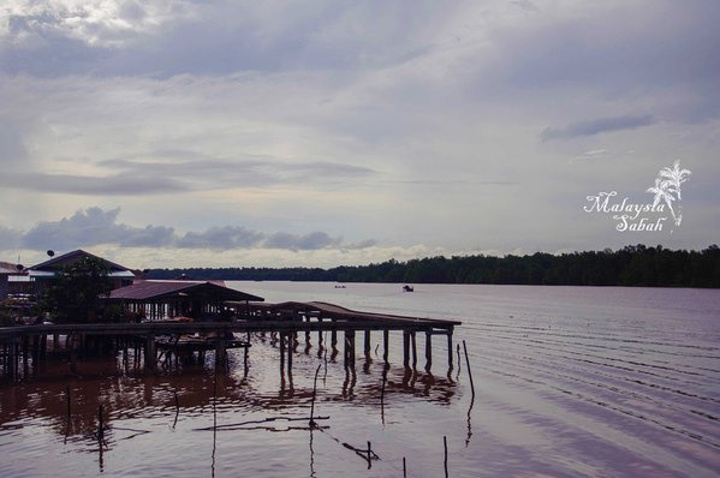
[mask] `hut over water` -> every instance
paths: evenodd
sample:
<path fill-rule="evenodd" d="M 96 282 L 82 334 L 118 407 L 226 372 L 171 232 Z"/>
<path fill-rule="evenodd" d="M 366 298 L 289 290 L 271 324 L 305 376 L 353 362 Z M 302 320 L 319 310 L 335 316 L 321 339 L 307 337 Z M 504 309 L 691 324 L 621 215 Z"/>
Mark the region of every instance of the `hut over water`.
<path fill-rule="evenodd" d="M 261 302 L 263 298 L 227 287 L 220 281 L 198 281 L 184 279 L 180 280 L 149 280 L 137 281 L 131 285 L 112 291 L 108 299 L 111 302 L 119 303 L 132 312 L 148 320 L 157 320 L 179 318 L 188 318 L 201 321 L 205 320 L 230 319 L 230 315 L 224 303 L 228 302 L 249 304 L 250 301 Z"/>
<path fill-rule="evenodd" d="M 129 285 L 137 277 L 131 269 L 79 249 L 50 259 L 46 261 L 28 268 L 29 278 L 36 283 L 36 289 L 39 293 L 44 289 L 46 282 L 55 279 L 57 273 L 62 267 L 79 262 L 87 258 L 91 258 L 100 261 L 108 268 L 109 272 L 108 276 L 112 283 L 114 289 Z"/>

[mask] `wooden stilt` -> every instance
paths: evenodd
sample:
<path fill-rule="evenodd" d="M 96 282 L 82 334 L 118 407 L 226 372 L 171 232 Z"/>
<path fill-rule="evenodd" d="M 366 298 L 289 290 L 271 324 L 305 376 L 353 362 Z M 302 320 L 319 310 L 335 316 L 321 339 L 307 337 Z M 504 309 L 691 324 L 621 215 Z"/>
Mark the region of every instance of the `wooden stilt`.
<path fill-rule="evenodd" d="M 409 368 L 410 344 L 410 330 L 403 330 L 403 363 L 405 368 Z"/>
<path fill-rule="evenodd" d="M 417 352 L 416 335 L 416 331 L 413 330 L 411 333 L 412 358 L 412 367 L 414 370 L 417 366 Z"/>
<path fill-rule="evenodd" d="M 70 342 L 69 346 L 70 348 L 70 370 L 72 374 L 77 374 L 77 349 L 78 345 L 77 340 L 77 336 L 73 334 L 72 336 L 68 336 L 66 343 L 66 347 L 68 342 Z"/>
<path fill-rule="evenodd" d="M 432 336 L 431 331 L 426 331 L 426 340 L 425 351 L 426 361 L 425 370 L 429 372 L 432 366 Z"/>
<path fill-rule="evenodd" d="M 226 339 L 223 331 L 217 331 L 216 342 L 216 348 L 215 363 L 216 367 L 220 370 L 224 370 L 227 365 L 227 358 Z"/>
<path fill-rule="evenodd" d="M 347 367 L 354 368 L 355 354 L 355 330 L 346 330 L 344 336 L 345 334 L 344 361 L 344 366 Z"/>
<path fill-rule="evenodd" d="M 389 331 L 390 330 L 387 329 L 383 330 L 383 359 L 385 363 L 388 363 L 389 349 Z"/>
<path fill-rule="evenodd" d="M 370 359 L 371 343 L 371 332 L 369 329 L 364 331 L 364 355 L 366 359 Z"/>
<path fill-rule="evenodd" d="M 290 375 L 292 368 L 292 364 L 294 347 L 288 346 L 287 349 L 287 366 L 288 374 L 290 377 Z M 295 334 L 297 333 L 291 333 L 291 337 L 292 335 L 294 341 Z"/>
<path fill-rule="evenodd" d="M 145 341 L 145 358 L 144 356 L 146 370 L 154 371 L 156 367 L 156 355 L 155 338 L 154 334 L 147 334 Z"/>

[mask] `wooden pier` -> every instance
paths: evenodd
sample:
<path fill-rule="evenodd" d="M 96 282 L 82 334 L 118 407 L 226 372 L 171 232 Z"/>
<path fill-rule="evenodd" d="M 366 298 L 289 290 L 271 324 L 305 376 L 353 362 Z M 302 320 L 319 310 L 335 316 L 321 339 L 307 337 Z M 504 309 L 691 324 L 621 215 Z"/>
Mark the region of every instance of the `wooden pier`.
<path fill-rule="evenodd" d="M 418 333 L 425 334 L 425 368 L 429 371 L 433 364 L 432 339 L 435 335 L 445 336 L 447 343 L 447 363 L 449 368 L 453 368 L 453 330 L 460 322 L 454 321 L 355 311 L 324 302 L 288 302 L 276 304 L 238 302 L 227 304 L 237 312 L 232 322 L 192 322 L 154 321 L 138 323 L 71 324 L 43 324 L 0 328 L 0 373 L 10 377 L 26 376 L 31 363 L 34 367 L 45 359 L 47 352 L 58 348 L 60 335 L 66 337 L 66 348 L 71 371 L 77 370 L 77 355 L 81 343 L 88 338 L 104 337 L 131 343 L 135 348 L 142 350 L 145 370 L 156 370 L 159 350 L 215 350 L 216 366 L 225 367 L 228 347 L 244 347 L 247 355 L 251 333 L 269 334 L 278 340 L 282 367 L 291 368 L 293 355 L 300 337 L 304 336 L 308 348 L 313 334 L 317 334 L 317 347 L 324 347 L 324 336 L 329 333 L 332 348 L 337 351 L 338 335 L 342 334 L 343 361 L 345 366 L 354 368 L 356 357 L 356 335 L 362 333 L 362 354 L 370 359 L 373 332 L 382 333 L 383 361 L 388 362 L 391 333 L 402 333 L 403 366 L 415 369 L 418 361 L 416 338 Z M 206 336 L 211 333 L 214 338 L 180 343 L 179 336 Z M 234 334 L 244 334 L 245 340 L 234 339 Z M 52 347 L 48 346 L 48 337 L 52 337 Z"/>

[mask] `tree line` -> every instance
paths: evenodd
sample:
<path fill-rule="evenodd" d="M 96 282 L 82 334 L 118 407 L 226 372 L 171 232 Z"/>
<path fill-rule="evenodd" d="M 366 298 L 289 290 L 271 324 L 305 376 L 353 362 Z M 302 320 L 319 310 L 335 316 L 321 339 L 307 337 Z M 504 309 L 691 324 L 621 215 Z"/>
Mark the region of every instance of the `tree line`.
<path fill-rule="evenodd" d="M 393 259 L 380 263 L 361 266 L 341 266 L 329 269 L 315 268 L 257 268 L 253 267 L 217 268 L 151 269 L 147 274 L 148 279 L 173 279 L 185 275 L 193 279 L 214 280 L 266 280 L 358 282 L 496 284 L 543 285 L 633 286 L 654 287 L 691 287 L 720 288 L 720 248 L 715 244 L 701 251 L 671 250 L 661 246 L 651 247 L 640 244 L 625 247 L 616 251 L 611 250 L 575 252 L 556 255 L 538 252 L 532 255 L 499 257 L 483 255 L 420 258 L 402 262 Z"/>

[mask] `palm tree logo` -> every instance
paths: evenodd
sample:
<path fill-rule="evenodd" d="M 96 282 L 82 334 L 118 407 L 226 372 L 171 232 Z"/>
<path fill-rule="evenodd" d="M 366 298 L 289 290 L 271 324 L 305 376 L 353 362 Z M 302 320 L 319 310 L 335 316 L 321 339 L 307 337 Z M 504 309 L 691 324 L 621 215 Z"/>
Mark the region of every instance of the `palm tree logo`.
<path fill-rule="evenodd" d="M 680 161 L 676 160 L 672 167 L 665 167 L 660 170 L 654 186 L 647 189 L 646 191 L 655 195 L 653 202 L 654 209 L 662 200 L 670 211 L 677 227 L 681 224 L 682 218 L 682 208 L 678 203 L 678 208 L 677 213 L 671 204 L 676 201 L 679 203 L 682 199 L 681 192 L 681 185 L 689 179 L 688 177 L 692 174 L 690 170 L 680 168 Z"/>

